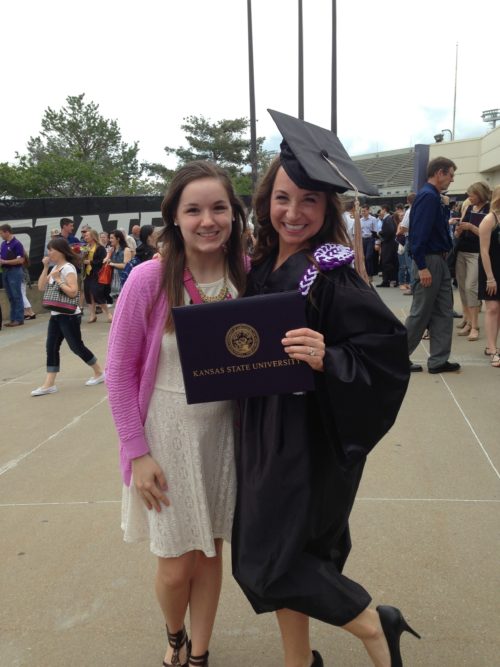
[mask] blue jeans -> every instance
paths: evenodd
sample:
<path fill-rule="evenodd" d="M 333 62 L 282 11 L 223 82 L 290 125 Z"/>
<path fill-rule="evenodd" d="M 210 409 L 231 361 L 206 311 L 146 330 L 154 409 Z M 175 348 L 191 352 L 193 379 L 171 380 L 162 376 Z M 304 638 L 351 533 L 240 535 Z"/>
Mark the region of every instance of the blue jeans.
<path fill-rule="evenodd" d="M 24 323 L 24 308 L 21 288 L 23 277 L 23 270 L 21 265 L 8 268 L 4 266 L 2 270 L 3 283 L 10 303 L 10 320 L 13 322 L 19 322 Z"/>
<path fill-rule="evenodd" d="M 403 255 L 405 259 L 407 267 L 409 278 L 408 284 L 409 284 L 412 291 L 414 290 L 414 285 L 415 281 L 413 261 L 409 253 L 409 245 L 408 240 L 405 246 L 405 251 Z"/>
<path fill-rule="evenodd" d="M 398 262 L 399 266 L 398 271 L 398 281 L 400 285 L 405 284 L 410 284 L 411 280 L 410 279 L 410 272 L 408 268 L 407 256 L 406 249 L 402 254 L 398 254 Z"/>
<path fill-rule="evenodd" d="M 95 356 L 84 344 L 82 340 L 80 327 L 81 323 L 81 315 L 68 315 L 61 314 L 57 315 L 52 315 L 49 321 L 46 344 L 47 360 L 47 372 L 52 373 L 57 373 L 60 369 L 60 346 L 65 339 L 72 352 L 81 358 L 84 362 L 90 366 L 94 365 L 98 361 Z"/>

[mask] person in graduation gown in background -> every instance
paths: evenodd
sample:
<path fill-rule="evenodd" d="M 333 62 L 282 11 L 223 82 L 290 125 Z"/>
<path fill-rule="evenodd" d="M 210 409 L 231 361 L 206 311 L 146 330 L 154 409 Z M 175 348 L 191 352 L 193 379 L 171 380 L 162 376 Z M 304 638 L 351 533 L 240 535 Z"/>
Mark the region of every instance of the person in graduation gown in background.
<path fill-rule="evenodd" d="M 302 289 L 309 328 L 284 332 L 283 346 L 289 356 L 309 364 L 314 371 L 316 390 L 301 395 L 287 394 L 245 399 L 241 407 L 241 441 L 237 451 L 237 500 L 232 539 L 233 575 L 257 613 L 276 611 L 284 648 L 285 667 L 323 667 L 320 653 L 311 650 L 309 639 L 309 616 L 344 628 L 362 640 L 371 659 L 376 667 L 401 667 L 399 640 L 404 629 L 412 631 L 397 608 L 389 606 L 370 607 L 371 597 L 362 586 L 341 574 L 351 547 L 348 521 L 368 453 L 394 423 L 410 379 L 405 328 L 352 266 L 353 257 L 336 193 L 349 187 L 319 150 L 311 157 L 323 181 L 312 180 L 304 169 L 314 150 L 301 147 L 312 140 L 303 134 L 316 126 L 271 111 L 284 137 L 280 155 L 271 165 L 256 193 L 255 210 L 259 231 L 245 296 Z M 331 136 L 341 146 L 334 134 L 315 128 Z"/>

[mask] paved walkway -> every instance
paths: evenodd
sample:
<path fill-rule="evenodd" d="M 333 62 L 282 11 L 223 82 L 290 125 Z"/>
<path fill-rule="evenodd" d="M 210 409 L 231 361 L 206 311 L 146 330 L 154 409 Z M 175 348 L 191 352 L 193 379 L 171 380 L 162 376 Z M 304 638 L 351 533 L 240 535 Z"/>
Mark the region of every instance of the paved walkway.
<path fill-rule="evenodd" d="M 40 384 L 44 376 L 44 347 L 47 316 L 43 315 L 19 329 L 0 332 L 0 409 L 1 425 L 0 472 L 0 667 L 160 667 L 166 641 L 151 582 L 155 565 L 146 545 L 123 545 L 120 528 L 120 483 L 117 465 L 116 439 L 108 409 L 104 386 L 84 387 L 89 372 L 65 347 L 58 394 L 32 399 L 29 391 Z M 371 454 L 352 517 L 353 550 L 345 572 L 365 585 L 377 602 L 399 605 L 423 637 L 421 642 L 406 634 L 403 640 L 405 667 L 500 667 L 499 631 L 500 401 L 500 371 L 490 368 L 484 353 L 484 338 L 475 344 L 455 336 L 452 357 L 463 365 L 463 373 L 440 376 L 419 373 L 412 377 L 408 394 L 394 428 Z M 272 615 L 255 616 L 230 576 L 230 553 L 227 547 L 225 581 L 212 646 L 211 667 L 280 667 L 282 663 L 276 624 Z M 327 667 L 366 667 L 370 664 L 358 642 L 345 632 L 314 622 L 312 626 L 313 645 L 322 652 Z M 85 342 L 104 361 L 108 326 L 103 320 L 83 327 Z M 403 317 L 411 302 L 396 289 L 381 290 L 382 296 L 398 316 Z M 414 361 L 426 362 L 426 343 L 413 354 Z"/>

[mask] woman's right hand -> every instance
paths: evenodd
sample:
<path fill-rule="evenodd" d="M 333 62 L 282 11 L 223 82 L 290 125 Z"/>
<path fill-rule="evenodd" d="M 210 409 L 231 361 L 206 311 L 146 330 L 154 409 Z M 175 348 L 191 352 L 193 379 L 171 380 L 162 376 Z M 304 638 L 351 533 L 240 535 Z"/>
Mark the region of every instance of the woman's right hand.
<path fill-rule="evenodd" d="M 486 292 L 489 296 L 493 296 L 496 295 L 497 291 L 497 283 L 495 279 L 491 278 L 486 281 Z"/>
<path fill-rule="evenodd" d="M 132 460 L 132 474 L 134 485 L 139 493 L 148 510 L 154 509 L 159 513 L 161 510 L 161 503 L 168 507 L 170 503 L 165 493 L 168 487 L 165 476 L 162 469 L 149 453 Z"/>
<path fill-rule="evenodd" d="M 42 259 L 42 263 L 45 269 L 46 268 L 47 268 L 49 264 L 49 260 L 50 261 L 48 256 L 44 256 Z"/>

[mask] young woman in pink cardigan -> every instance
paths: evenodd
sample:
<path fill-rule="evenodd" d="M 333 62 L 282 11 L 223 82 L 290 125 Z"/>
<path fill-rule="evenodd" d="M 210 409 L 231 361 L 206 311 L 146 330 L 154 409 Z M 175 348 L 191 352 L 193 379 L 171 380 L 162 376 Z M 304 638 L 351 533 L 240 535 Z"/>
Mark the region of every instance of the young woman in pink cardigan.
<path fill-rule="evenodd" d="M 184 166 L 174 176 L 161 208 L 165 226 L 160 240 L 164 243 L 162 261 L 152 260 L 135 267 L 124 286 L 117 304 L 109 339 L 107 378 L 110 405 L 120 440 L 120 457 L 124 483 L 122 510 L 122 525 L 125 541 L 149 540 L 152 553 L 157 555 L 156 594 L 165 619 L 168 641 L 163 667 L 194 665 L 208 666 L 208 649 L 220 593 L 222 572 L 222 540 L 230 540 L 235 500 L 235 474 L 233 444 L 233 406 L 229 401 L 187 405 L 170 307 L 234 298 L 243 291 L 246 277 L 240 236 L 245 227 L 245 213 L 225 172 L 211 163 L 198 161 Z M 191 640 L 187 639 L 184 620 L 189 607 Z"/>

